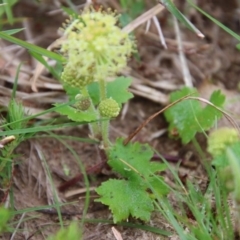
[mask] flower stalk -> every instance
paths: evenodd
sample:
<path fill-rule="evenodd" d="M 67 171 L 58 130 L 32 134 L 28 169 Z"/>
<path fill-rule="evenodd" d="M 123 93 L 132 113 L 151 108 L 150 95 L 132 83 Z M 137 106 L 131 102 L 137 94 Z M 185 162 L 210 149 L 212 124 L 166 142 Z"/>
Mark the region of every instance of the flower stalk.
<path fill-rule="evenodd" d="M 97 123 L 89 123 L 91 134 L 96 138 L 102 140 L 105 148 L 109 147 L 109 120 L 105 120 L 115 117 L 119 114 L 120 110 L 119 104 L 114 99 L 114 97 L 107 99 L 106 80 L 107 78 L 116 76 L 119 71 L 126 67 L 127 61 L 133 50 L 133 41 L 129 38 L 128 34 L 122 31 L 116 24 L 118 20 L 117 14 L 109 9 L 105 11 L 101 8 L 97 11 L 90 7 L 85 9 L 80 16 L 68 20 L 64 27 L 64 34 L 65 38 L 61 46 L 60 52 L 64 55 L 67 60 L 66 62 L 61 76 L 63 81 L 68 85 L 78 89 L 85 98 L 78 105 L 79 109 L 95 115 L 98 120 L 100 116 L 104 118 L 104 120 Z M 94 82 L 97 82 L 99 87 L 99 95 L 100 97 L 98 106 L 95 106 L 88 92 L 88 86 Z M 88 96 L 90 100 L 88 106 Z"/>

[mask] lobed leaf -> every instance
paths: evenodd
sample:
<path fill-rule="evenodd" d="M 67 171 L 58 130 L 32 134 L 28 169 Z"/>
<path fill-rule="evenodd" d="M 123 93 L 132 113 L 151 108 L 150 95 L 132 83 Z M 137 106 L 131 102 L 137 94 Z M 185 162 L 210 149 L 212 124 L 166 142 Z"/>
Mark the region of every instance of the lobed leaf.
<path fill-rule="evenodd" d="M 56 107 L 61 106 L 61 107 L 55 109 L 55 111 L 63 115 L 65 115 L 71 120 L 77 122 L 89 122 L 97 120 L 95 114 L 87 112 L 79 111 L 76 109 L 68 105 L 60 106 L 63 104 L 55 104 Z"/>
<path fill-rule="evenodd" d="M 146 194 L 145 190 L 140 186 L 138 182 L 129 181 L 123 180 L 110 179 L 110 180 L 101 184 L 102 185 L 95 190 L 101 197 L 95 201 L 108 205 L 113 214 L 114 219 L 114 223 L 116 223 L 126 219 L 130 216 L 138 218 L 144 221 L 149 221 L 150 219 L 151 213 L 154 209 L 153 205 L 152 200 L 148 194 Z"/>
<path fill-rule="evenodd" d="M 110 150 L 108 154 L 109 158 L 108 164 L 112 167 L 113 170 L 120 174 L 124 177 L 131 180 L 142 178 L 146 180 L 155 172 L 165 169 L 165 164 L 161 164 L 156 162 L 152 164 L 150 161 L 153 155 L 153 152 L 151 148 L 148 144 L 141 144 L 138 142 L 130 143 L 125 146 L 123 143 L 123 139 L 117 139 L 115 144 Z"/>
<path fill-rule="evenodd" d="M 166 118 L 169 123 L 169 128 L 170 132 L 177 128 L 178 133 L 184 144 L 185 144 L 192 140 L 197 132 L 202 132 L 211 128 L 218 119 L 221 118 L 222 114 L 221 112 L 212 106 L 208 105 L 204 108 L 202 108 L 201 103 L 195 100 L 187 99 L 177 104 L 166 110 L 164 114 Z M 170 97 L 170 101 L 173 102 L 191 93 L 195 96 L 199 96 L 195 88 L 189 88 L 185 87 L 185 88 L 171 94 Z M 214 105 L 218 107 L 222 107 L 225 100 L 225 96 L 219 91 L 215 91 L 211 96 L 210 100 Z"/>
<path fill-rule="evenodd" d="M 120 105 L 126 102 L 133 97 L 133 94 L 128 91 L 128 89 L 131 83 L 131 78 L 119 77 L 114 80 L 115 81 L 109 82 L 108 81 L 106 89 L 107 93 L 107 97 L 109 98 L 111 97 Z M 99 104 L 100 100 L 99 91 L 99 86 L 97 82 L 94 82 L 88 86 L 89 93 L 95 105 Z"/>
<path fill-rule="evenodd" d="M 107 88 L 106 86 L 107 96 L 109 98 L 111 97 L 120 105 L 126 102 L 133 97 L 133 94 L 128 91 L 128 89 L 131 83 L 131 78 L 119 77 L 117 78 L 111 82 L 107 82 Z M 99 89 L 99 85 L 98 82 L 91 83 L 88 87 L 89 94 L 94 104 L 94 105 L 98 105 L 100 101 Z M 76 95 L 80 93 L 79 89 L 70 86 L 65 83 L 63 85 L 66 92 L 69 97 L 70 100 L 74 100 Z"/>
<path fill-rule="evenodd" d="M 126 179 L 120 180 L 115 180 L 111 179 L 100 186 L 96 190 L 101 197 L 97 200 L 109 206 L 113 214 L 114 222 L 118 222 L 127 219 L 130 215 L 145 221 L 148 221 L 153 210 L 153 200 L 150 196 L 151 191 L 155 197 L 165 195 L 169 192 L 169 189 L 161 177 L 154 175 L 154 173 L 165 170 L 166 165 L 161 163 L 154 162 L 150 162 L 153 155 L 153 152 L 149 145 L 145 144 L 141 144 L 138 142 L 129 144 L 125 146 L 123 143 L 123 139 L 117 139 L 115 144 L 108 152 L 109 159 L 108 163 L 114 171 L 121 174 Z"/>

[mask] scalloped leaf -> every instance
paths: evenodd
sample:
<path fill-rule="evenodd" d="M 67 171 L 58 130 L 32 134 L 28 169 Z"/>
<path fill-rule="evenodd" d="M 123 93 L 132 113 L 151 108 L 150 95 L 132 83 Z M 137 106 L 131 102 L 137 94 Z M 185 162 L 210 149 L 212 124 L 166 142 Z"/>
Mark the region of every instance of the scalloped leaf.
<path fill-rule="evenodd" d="M 107 86 L 107 96 L 110 97 L 111 97 L 120 104 L 122 104 L 126 102 L 130 99 L 133 98 L 133 94 L 128 91 L 129 87 L 130 86 L 132 81 L 130 78 L 122 77 L 118 77 L 113 81 L 108 83 Z"/>
<path fill-rule="evenodd" d="M 119 77 L 114 80 L 115 81 L 109 82 L 107 84 L 107 97 L 109 98 L 111 97 L 120 105 L 126 102 L 130 99 L 133 98 L 133 94 L 128 91 L 128 89 L 130 85 L 132 80 L 130 78 L 120 77 Z M 89 93 L 95 105 L 97 105 L 98 104 L 100 100 L 99 93 L 99 86 L 97 82 L 93 83 L 88 86 Z"/>
<path fill-rule="evenodd" d="M 129 86 L 131 85 L 131 81 L 133 81 L 129 78 L 123 77 L 119 77 L 114 80 L 115 81 L 109 82 L 108 81 L 106 89 L 107 93 L 108 98 L 112 97 L 120 105 L 126 102 L 130 99 L 133 98 L 133 94 L 128 91 Z M 94 105 L 98 105 L 100 101 L 99 90 L 99 86 L 98 82 L 91 83 L 88 87 L 89 94 L 94 104 Z M 64 88 L 70 100 L 70 101 L 75 99 L 75 96 L 81 91 L 77 88 L 75 88 L 66 84 L 67 83 L 63 83 Z"/>
<path fill-rule="evenodd" d="M 209 105 L 207 105 L 201 112 L 198 116 L 198 119 L 199 123 L 204 130 L 208 130 L 209 129 L 213 126 L 216 121 L 222 117 L 222 113 L 218 110 Z M 216 90 L 218 91 L 214 91 L 211 96 L 209 101 L 215 105 L 215 106 L 222 107 L 225 101 L 225 95 L 222 94 L 220 90 Z"/>
<path fill-rule="evenodd" d="M 159 176 L 154 175 L 154 173 L 162 171 L 166 169 L 166 165 L 162 163 L 150 162 L 153 155 L 153 152 L 151 148 L 148 144 L 130 143 L 125 146 L 123 143 L 123 139 L 117 139 L 114 146 L 108 151 L 108 157 L 109 159 L 108 164 L 117 172 L 127 179 L 121 180 L 109 180 L 96 189 L 97 193 L 100 195 L 100 199 L 97 200 L 108 206 L 112 211 L 115 223 L 127 219 L 130 215 L 145 221 L 148 221 L 153 210 L 153 199 L 148 192 L 152 190 L 153 195 L 157 197 L 168 194 L 169 190 L 163 179 Z"/>
<path fill-rule="evenodd" d="M 187 99 L 189 100 L 184 100 L 173 106 L 165 111 L 164 114 L 166 118 L 169 123 L 169 131 L 171 132 L 176 128 L 182 141 L 184 145 L 185 144 L 192 140 L 197 132 L 202 132 L 208 129 L 213 126 L 218 119 L 222 117 L 222 113 L 213 107 L 208 105 L 203 109 L 199 101 L 193 100 Z M 197 90 L 193 88 L 189 88 L 185 87 L 185 88 L 171 94 L 170 97 L 170 101 L 173 102 L 191 93 L 194 93 L 193 96 L 198 96 Z M 225 96 L 219 91 L 215 91 L 211 96 L 210 100 L 214 105 L 218 107 L 222 107 L 225 100 Z"/>
<path fill-rule="evenodd" d="M 139 181 L 143 177 L 147 180 L 152 174 L 152 173 L 161 171 L 165 170 L 165 164 L 156 162 L 154 163 L 150 162 L 153 155 L 153 152 L 151 148 L 148 144 L 141 144 L 138 142 L 130 143 L 125 146 L 122 138 L 117 139 L 115 144 L 110 150 L 108 154 L 109 158 L 108 164 L 112 167 L 113 170 L 119 173 L 124 177 L 130 179 L 139 179 Z"/>
<path fill-rule="evenodd" d="M 102 183 L 101 186 L 96 189 L 96 191 L 101 197 L 94 201 L 100 202 L 108 206 L 112 212 L 114 219 L 114 223 L 116 223 L 126 219 L 130 216 L 140 219 L 144 221 L 149 221 L 150 219 L 151 213 L 154 209 L 152 200 L 145 190 L 140 186 L 138 182 L 133 181 L 119 180 L 111 179 L 106 182 Z"/>
<path fill-rule="evenodd" d="M 55 104 L 55 106 L 59 106 L 60 107 L 54 110 L 62 115 L 66 115 L 70 120 L 77 122 L 89 122 L 97 120 L 96 115 L 91 113 L 79 111 L 72 107 L 68 105 L 61 106 L 61 104 Z"/>

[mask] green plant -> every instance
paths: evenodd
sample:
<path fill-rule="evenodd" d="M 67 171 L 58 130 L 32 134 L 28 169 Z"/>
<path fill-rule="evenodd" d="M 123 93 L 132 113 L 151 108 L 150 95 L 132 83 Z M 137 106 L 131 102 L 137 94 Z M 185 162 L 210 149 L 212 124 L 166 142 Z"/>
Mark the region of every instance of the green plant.
<path fill-rule="evenodd" d="M 208 173 L 208 182 L 207 189 L 203 190 L 200 188 L 198 183 L 189 180 L 184 185 L 173 167 L 166 163 L 172 174 L 173 178 L 175 181 L 175 187 L 171 189 L 172 196 L 177 202 L 177 207 L 170 202 L 166 197 L 158 198 L 155 204 L 156 208 L 165 218 L 174 229 L 180 239 L 194 240 L 203 239 L 234 239 L 234 222 L 231 216 L 231 208 L 229 205 L 229 198 L 225 187 L 216 170 L 212 168 L 209 168 Z"/>
<path fill-rule="evenodd" d="M 6 232 L 8 230 L 8 226 L 7 224 L 10 219 L 11 215 L 10 211 L 7 209 L 3 207 L 0 207 L 0 234 Z"/>
<path fill-rule="evenodd" d="M 197 183 L 189 181 L 184 185 L 173 167 L 166 163 L 172 174 L 175 181 L 176 187 L 171 189 L 173 196 L 177 201 L 178 207 L 173 207 L 166 197 L 161 198 L 157 198 L 155 205 L 159 212 L 165 216 L 165 217 L 174 228 L 181 240 L 182 239 L 194 240 L 201 239 L 235 239 L 235 231 L 239 232 L 239 179 L 240 165 L 239 158 L 240 154 L 239 150 L 240 144 L 239 132 L 235 129 L 231 128 L 220 128 L 213 131 L 208 138 L 208 150 L 213 157 L 211 163 L 214 168 L 209 165 L 207 167 L 208 184 L 205 190 L 200 190 Z M 184 231 L 187 227 L 188 232 Z M 232 201 L 233 205 L 228 203 Z"/>
<path fill-rule="evenodd" d="M 1 25 L 7 22 L 8 22 L 12 25 L 15 20 L 13 16 L 12 7 L 16 4 L 18 0 L 3 0 L 2 2 L 1 0 L 0 13 L 0 17 L 2 18 L 0 23 Z M 5 20 L 7 19 L 4 19 L 4 15 L 6 15 L 8 21 Z"/>
<path fill-rule="evenodd" d="M 130 0 L 121 0 L 120 3 L 123 10 L 123 12 L 120 17 L 120 21 L 122 26 L 124 26 L 131 22 L 134 19 L 140 14 L 144 12 L 145 6 L 145 2 L 142 0 L 136 0 L 138 1 Z"/>
<path fill-rule="evenodd" d="M 169 129 L 170 133 L 175 129 L 176 129 L 184 145 L 185 144 L 192 140 L 197 132 L 203 132 L 211 128 L 216 123 L 218 119 L 222 117 L 222 112 L 217 108 L 223 106 L 225 100 L 225 96 L 219 91 L 213 92 L 210 98 L 210 102 L 213 105 L 208 105 L 203 109 L 200 102 L 201 99 L 197 98 L 198 94 L 196 89 L 190 88 L 185 87 L 185 88 L 171 94 L 170 95 L 170 101 L 172 102 L 176 101 L 185 96 L 191 93 L 191 97 L 195 97 L 195 101 L 191 99 L 183 101 L 173 106 L 165 111 L 164 114 L 166 118 L 169 123 Z"/>
<path fill-rule="evenodd" d="M 113 144 L 109 139 L 108 133 L 110 120 L 118 116 L 123 103 L 127 102 L 133 95 L 127 91 L 132 79 L 122 77 L 117 77 L 120 71 L 125 67 L 130 56 L 136 51 L 134 41 L 116 25 L 118 18 L 114 12 L 100 10 L 96 11 L 92 8 L 86 8 L 79 17 L 75 13 L 63 28 L 63 40 L 60 50 L 61 55 L 48 51 L 10 36 L 20 30 L 15 30 L 0 33 L 0 37 L 24 47 L 30 51 L 31 55 L 44 65 L 57 79 L 61 79 L 70 101 L 64 104 L 55 104 L 55 107 L 44 112 L 55 111 L 78 123 L 73 123 L 25 128 L 26 121 L 36 116 L 24 118 L 22 106 L 13 100 L 10 105 L 8 121 L 4 124 L 6 132 L 17 134 L 17 140 L 4 149 L 1 165 L 1 176 L 12 171 L 11 161 L 14 148 L 29 134 L 39 131 L 46 131 L 61 127 L 88 123 L 93 141 L 97 143 L 102 142 L 100 146 L 106 154 L 106 159 L 113 171 L 120 175 L 120 179 L 110 179 L 95 190 L 100 196 L 97 201 L 109 206 L 113 214 L 114 223 L 133 217 L 146 221 L 150 220 L 151 213 L 154 209 L 158 209 L 174 227 L 181 239 L 211 239 L 222 236 L 226 239 L 232 239 L 233 233 L 227 202 L 228 193 L 233 191 L 235 202 L 239 201 L 239 173 L 238 156 L 239 142 L 235 132 L 230 140 L 222 143 L 214 142 L 218 137 L 209 142 L 209 150 L 214 157 L 213 164 L 217 170 L 208 169 L 210 182 L 207 193 L 212 194 L 216 197 L 217 214 L 221 217 L 217 220 L 208 199 L 205 194 L 199 191 L 193 183 L 189 182 L 184 186 L 174 170 L 171 171 L 179 188 L 173 189 L 167 185 L 159 174 L 167 168 L 172 169 L 167 163 L 150 162 L 154 152 L 149 145 L 137 143 L 127 143 L 119 137 Z M 199 98 L 196 89 L 185 88 L 172 94 L 169 100 L 178 102 L 164 112 L 169 125 L 170 132 L 177 132 L 184 145 L 192 140 L 204 161 L 205 157 L 195 138 L 196 133 L 206 133 L 222 115 L 222 108 L 225 98 L 219 91 L 213 93 L 209 102 Z M 81 239 L 81 234 L 75 221 L 66 229 L 61 229 L 52 239 Z M 162 0 L 161 3 L 175 16 L 200 36 L 203 36 L 183 15 L 170 0 Z M 143 1 L 121 1 L 122 6 L 126 8 L 130 5 L 139 7 L 127 15 L 133 18 L 143 10 Z M 63 64 L 61 78 L 54 68 L 49 67 L 42 55 L 52 58 Z M 182 215 L 171 206 L 166 197 L 169 191 L 173 192 L 178 200 Z M 190 223 L 188 215 L 189 211 L 200 227 L 197 227 Z M 198 101 L 203 101 L 208 104 L 204 109 Z M 185 225 L 190 230 L 190 234 L 185 233 Z M 123 16 L 122 21 L 128 22 L 127 18 Z M 58 205 L 58 211 L 60 218 L 60 210 Z M 111 77 L 114 81 L 108 81 Z M 186 98 L 180 102 L 180 98 Z M 222 231 L 218 231 L 219 225 Z M 9 180 L 11 175 L 7 175 Z M 183 189 L 182 193 L 179 189 Z"/>
<path fill-rule="evenodd" d="M 165 163 L 154 163 L 150 161 L 153 155 L 153 151 L 147 144 L 133 143 L 125 144 L 123 139 L 117 139 L 115 143 L 111 143 L 108 136 L 109 120 L 118 115 L 122 104 L 129 100 L 132 96 L 127 90 L 131 80 L 121 77 L 109 82 L 105 81 L 109 76 L 113 77 L 126 65 L 128 57 L 134 52 L 134 42 L 115 25 L 117 20 L 116 15 L 110 11 L 105 12 L 101 9 L 97 12 L 92 8 L 88 8 L 79 16 L 72 17 L 64 27 L 64 33 L 65 39 L 62 44 L 60 51 L 66 59 L 63 70 L 62 77 L 65 90 L 74 104 L 63 107 L 59 105 L 58 112 L 75 121 L 85 121 L 89 123 L 92 138 L 102 141 L 108 162 L 112 169 L 122 177 L 122 179 L 110 179 L 95 190 L 101 196 L 97 200 L 109 206 L 113 214 L 114 222 L 119 222 L 132 216 L 146 221 L 150 220 L 151 213 L 154 209 L 154 200 L 169 193 L 169 189 L 161 177 L 155 174 L 165 170 Z M 210 100 L 215 108 L 209 105 L 203 109 L 197 99 L 189 99 L 179 103 L 166 111 L 165 115 L 170 124 L 170 129 L 177 128 L 183 143 L 187 143 L 194 138 L 195 134 L 209 129 L 214 124 L 215 120 L 221 117 L 221 112 L 215 107 L 221 107 L 224 102 L 224 96 L 219 92 L 214 92 Z M 186 88 L 171 95 L 171 102 L 197 90 Z M 168 8 L 175 10 L 175 6 L 170 4 Z"/>
<path fill-rule="evenodd" d="M 236 129 L 230 128 L 220 128 L 211 133 L 208 140 L 208 151 L 212 154 L 213 158 L 212 164 L 215 166 L 219 173 L 219 175 L 225 187 L 229 192 L 233 192 L 233 195 L 238 207 L 238 212 L 240 209 L 239 207 L 240 203 L 240 185 L 239 187 L 240 181 L 239 177 L 240 167 L 240 163 L 239 159 L 240 153 L 240 142 L 239 133 Z"/>
<path fill-rule="evenodd" d="M 48 240 L 66 240 L 64 239 L 78 240 L 82 239 L 82 234 L 80 230 L 77 222 L 72 222 L 67 228 L 63 228 L 59 230 L 56 234 L 56 235 L 49 237 Z"/>
<path fill-rule="evenodd" d="M 169 123 L 169 133 L 174 132 L 174 136 L 178 135 L 184 144 L 192 140 L 202 160 L 201 160 L 206 169 L 209 182 L 206 190 L 200 191 L 198 184 L 188 181 L 185 186 L 170 165 L 167 166 L 171 171 L 176 183 L 176 189 L 170 189 L 178 203 L 178 209 L 173 208 L 166 198 L 158 199 L 156 206 L 174 228 L 182 240 L 183 239 L 234 239 L 234 222 L 238 223 L 238 219 L 240 211 L 237 209 L 235 218 L 230 215 L 231 208 L 228 203 L 229 199 L 229 193 L 233 192 L 233 199 L 239 207 L 239 177 L 240 167 L 239 158 L 240 154 L 239 149 L 239 133 L 236 129 L 224 128 L 215 130 L 208 137 L 205 131 L 209 130 L 224 112 L 220 109 L 223 105 L 225 97 L 218 91 L 214 92 L 210 98 L 210 102 L 197 97 L 197 93 L 195 89 L 185 88 L 171 94 L 170 98 L 172 102 L 176 101 L 187 95 L 184 101 L 178 103 L 165 111 L 165 116 Z M 213 157 L 212 163 L 213 169 L 210 164 L 206 162 L 206 157 L 195 138 L 196 132 L 204 132 L 208 140 L 208 150 Z M 204 109 L 198 101 L 201 100 L 209 104 Z M 189 228 L 189 233 L 184 232 L 185 227 Z M 191 219 L 197 223 L 197 227 L 192 222 L 188 220 Z"/>
<path fill-rule="evenodd" d="M 116 74 L 126 65 L 130 54 L 134 52 L 134 41 L 130 39 L 127 34 L 121 31 L 116 25 L 117 17 L 113 12 L 101 10 L 97 12 L 92 8 L 83 10 L 85 11 L 79 17 L 71 19 L 64 28 L 65 40 L 62 45 L 60 51 L 67 60 L 63 69 L 62 78 L 64 86 L 70 98 L 74 102 L 72 106 L 58 107 L 57 112 L 65 115 L 72 120 L 77 121 L 88 121 L 93 139 L 97 139 L 103 143 L 104 150 L 106 153 L 109 165 L 117 172 L 121 174 L 124 179 L 120 180 L 114 179 L 102 184 L 97 190 L 101 197 L 97 200 L 110 206 L 114 216 L 114 222 L 119 222 L 128 218 L 130 215 L 143 220 L 150 220 L 150 215 L 154 208 L 151 195 L 152 187 L 159 195 L 168 193 L 168 188 L 163 182 L 162 178 L 155 178 L 153 174 L 164 170 L 164 164 L 149 162 L 154 153 L 149 146 L 137 143 L 124 146 L 123 139 L 118 139 L 114 144 L 110 142 L 108 135 L 110 119 L 118 116 L 122 104 L 129 100 L 132 96 L 127 89 L 130 84 L 131 80 L 127 78 L 121 77 L 116 78 Z M 105 81 L 112 76 L 116 80 L 109 82 Z"/>
<path fill-rule="evenodd" d="M 13 160 L 15 156 L 14 155 L 14 151 L 21 142 L 25 140 L 25 138 L 27 138 L 29 134 L 28 135 L 24 134 L 17 134 L 15 135 L 10 137 L 10 141 L 7 141 L 2 147 L 0 161 L 0 178 L 2 179 L 1 188 L 6 190 L 5 191 L 5 196 L 7 196 L 8 192 L 11 187 L 12 181 L 13 166 L 14 166 Z M 5 126 L 4 130 L 6 131 L 13 130 L 17 130 L 26 127 L 26 121 L 23 121 L 24 117 L 24 110 L 22 104 L 18 102 L 14 99 L 12 99 L 9 103 L 8 109 L 8 113 L 6 119 L 4 120 Z"/>

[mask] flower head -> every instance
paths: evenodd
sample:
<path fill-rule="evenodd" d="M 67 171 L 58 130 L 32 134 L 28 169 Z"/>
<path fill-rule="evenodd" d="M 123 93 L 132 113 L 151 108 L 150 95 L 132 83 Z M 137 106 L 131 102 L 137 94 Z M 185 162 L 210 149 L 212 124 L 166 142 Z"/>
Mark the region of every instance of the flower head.
<path fill-rule="evenodd" d="M 102 117 L 107 117 L 111 118 L 116 117 L 119 115 L 120 109 L 119 105 L 118 104 L 114 99 L 110 98 L 109 98 L 107 99 L 106 99 L 100 102 L 99 107 L 99 112 Z"/>
<path fill-rule="evenodd" d="M 62 80 L 72 85 L 81 88 L 94 81 L 98 81 L 100 79 L 106 79 L 106 77 L 115 75 L 126 66 L 128 58 L 133 50 L 133 41 L 131 41 L 127 33 L 122 32 L 120 28 L 115 25 L 118 19 L 115 13 L 109 10 L 105 12 L 104 10 L 96 11 L 93 9 L 87 9 L 76 19 L 71 21 L 65 29 L 64 36 L 65 34 L 65 39 L 61 47 L 60 51 L 68 59 L 62 74 Z"/>
<path fill-rule="evenodd" d="M 238 132 L 236 129 L 231 128 L 223 127 L 212 132 L 209 137 L 208 142 L 208 152 L 210 153 L 215 157 L 221 155 L 225 151 L 227 147 L 239 141 L 239 137 Z"/>

